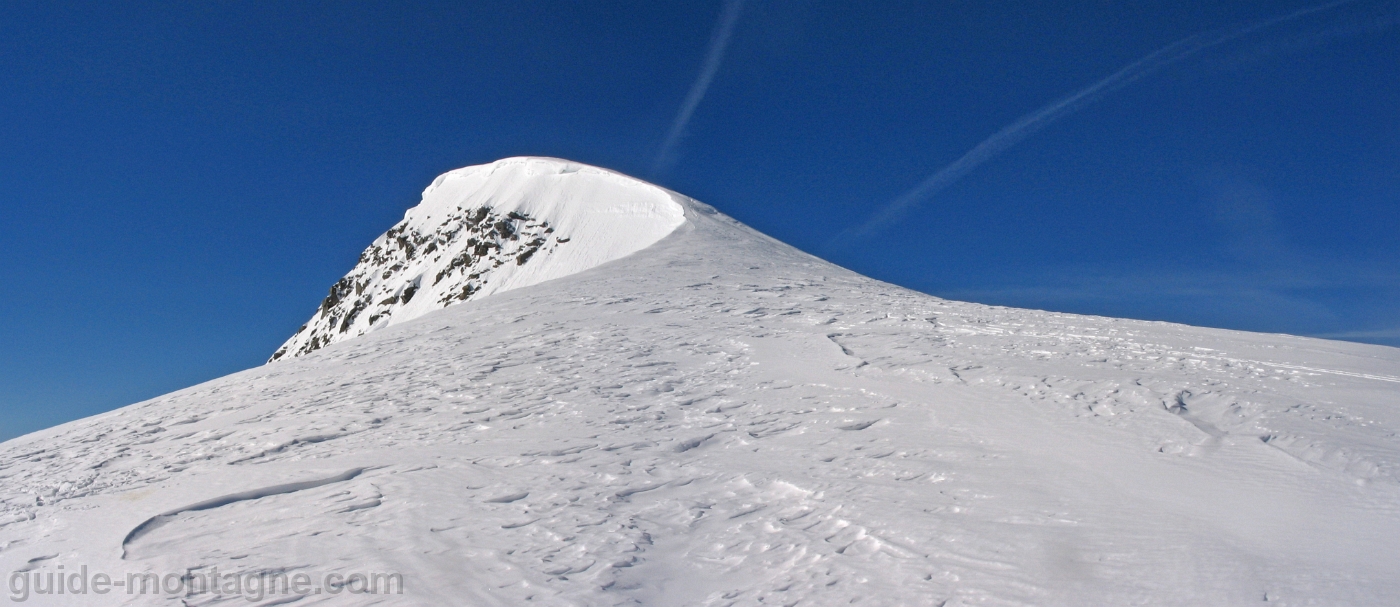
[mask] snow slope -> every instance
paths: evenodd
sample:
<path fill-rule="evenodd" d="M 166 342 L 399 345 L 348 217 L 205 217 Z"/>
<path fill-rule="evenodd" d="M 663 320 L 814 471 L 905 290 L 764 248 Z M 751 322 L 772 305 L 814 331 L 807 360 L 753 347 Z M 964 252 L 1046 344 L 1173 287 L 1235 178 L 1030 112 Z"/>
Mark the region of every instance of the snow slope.
<path fill-rule="evenodd" d="M 410 605 L 1248 605 L 1385 605 L 1400 591 L 1400 349 L 943 301 L 856 275 L 762 236 L 700 203 L 654 188 L 682 207 L 685 221 L 646 250 L 544 283 L 499 292 L 311 352 L 0 444 L 0 572 L 31 576 L 87 568 L 113 575 L 224 572 L 403 573 L 404 594 L 271 594 L 255 604 Z M 249 605 L 235 595 L 142 596 L 32 595 L 31 604 Z"/>
<path fill-rule="evenodd" d="M 370 244 L 350 273 L 333 285 L 312 319 L 272 355 L 272 360 L 305 354 L 328 344 L 411 319 L 446 306 L 572 274 L 636 252 L 658 241 L 683 222 L 683 210 L 668 192 L 607 170 L 558 159 L 521 157 L 451 171 L 438 177 L 423 193 L 422 203 L 406 212 L 405 219 Z"/>

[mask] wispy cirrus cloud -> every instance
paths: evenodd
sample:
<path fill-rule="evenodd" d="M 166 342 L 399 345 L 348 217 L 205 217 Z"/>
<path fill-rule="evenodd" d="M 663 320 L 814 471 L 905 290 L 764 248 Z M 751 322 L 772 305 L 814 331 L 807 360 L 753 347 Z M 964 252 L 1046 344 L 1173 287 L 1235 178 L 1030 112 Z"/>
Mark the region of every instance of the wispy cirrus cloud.
<path fill-rule="evenodd" d="M 670 166 L 674 161 L 677 147 L 686 134 L 686 128 L 694 113 L 702 101 L 719 69 L 742 10 L 745 0 L 726 0 L 719 19 L 712 34 L 708 49 L 698 77 L 693 83 L 653 161 L 652 172 L 657 174 Z"/>
<path fill-rule="evenodd" d="M 865 222 L 838 235 L 833 241 L 866 237 L 888 224 L 903 213 L 959 180 L 979 166 L 1052 123 L 1081 110 L 1110 93 L 1203 51 L 1244 37 L 1259 31 L 1360 1 L 1356 0 L 1338 0 L 1303 9 L 1229 29 L 1201 33 L 1174 42 L 1157 50 L 1104 78 L 1065 97 L 1021 117 L 982 141 L 962 156 L 937 171 L 916 186 L 887 203 Z M 1329 36 L 1341 35 L 1344 30 L 1328 31 Z M 1374 30 L 1377 25 L 1372 24 L 1371 29 L 1355 29 L 1357 33 Z M 1383 21 L 1387 28 L 1392 21 Z"/>
<path fill-rule="evenodd" d="M 1387 2 L 1372 7 L 1367 11 L 1357 11 L 1353 14 L 1343 16 L 1330 26 L 1318 30 L 1301 32 L 1296 35 L 1266 41 L 1240 51 L 1222 62 L 1219 69 L 1226 70 L 1231 69 L 1277 55 L 1307 51 L 1337 40 L 1387 31 L 1400 23 L 1400 2 Z"/>

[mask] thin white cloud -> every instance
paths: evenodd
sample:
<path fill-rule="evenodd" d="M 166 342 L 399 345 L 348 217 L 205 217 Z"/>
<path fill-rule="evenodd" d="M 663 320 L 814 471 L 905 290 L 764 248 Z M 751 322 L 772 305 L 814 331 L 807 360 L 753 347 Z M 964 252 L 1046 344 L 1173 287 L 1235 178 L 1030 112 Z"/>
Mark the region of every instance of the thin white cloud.
<path fill-rule="evenodd" d="M 699 74 L 682 104 L 662 145 L 653 162 L 653 173 L 657 173 L 666 168 L 674 161 L 675 150 L 684 136 L 687 125 L 709 88 L 719 68 L 744 4 L 744 0 L 726 0 L 724 7 L 711 38 L 709 47 Z"/>
<path fill-rule="evenodd" d="M 1080 110 L 1107 94 L 1207 49 L 1235 40 L 1260 30 L 1359 1 L 1355 0 L 1338 0 L 1323 5 L 1302 9 L 1280 16 L 1251 23 L 1228 30 L 1202 33 L 1172 43 L 1132 63 L 1112 74 L 1066 97 L 1019 118 L 983 141 L 955 161 L 943 167 L 912 189 L 893 199 L 862 225 L 838 235 L 837 239 L 866 237 L 917 204 L 947 187 L 987 161 L 1053 122 Z"/>
<path fill-rule="evenodd" d="M 1400 3 L 1393 2 L 1386 5 L 1374 7 L 1376 11 L 1369 14 L 1362 13 L 1353 15 L 1326 29 L 1271 41 L 1246 49 L 1224 62 L 1220 69 L 1230 69 L 1276 55 L 1305 51 L 1328 43 L 1334 40 L 1368 34 L 1384 32 L 1400 24 Z"/>

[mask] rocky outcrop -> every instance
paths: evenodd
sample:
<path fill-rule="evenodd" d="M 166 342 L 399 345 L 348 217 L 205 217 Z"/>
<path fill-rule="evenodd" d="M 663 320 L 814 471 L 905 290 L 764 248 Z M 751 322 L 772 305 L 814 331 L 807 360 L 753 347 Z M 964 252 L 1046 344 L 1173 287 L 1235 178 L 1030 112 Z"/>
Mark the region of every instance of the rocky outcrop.
<path fill-rule="evenodd" d="M 550 223 L 516 212 L 498 213 L 487 207 L 453 212 L 432 231 L 420 231 L 404 220 L 379 238 L 362 253 L 354 270 L 334 284 L 311 320 L 269 359 L 273 360 L 309 353 L 340 339 L 364 334 L 393 317 L 394 313 L 426 292 L 437 308 L 472 299 L 502 266 L 524 266 L 542 252 L 547 254 L 570 240 L 555 236 Z"/>

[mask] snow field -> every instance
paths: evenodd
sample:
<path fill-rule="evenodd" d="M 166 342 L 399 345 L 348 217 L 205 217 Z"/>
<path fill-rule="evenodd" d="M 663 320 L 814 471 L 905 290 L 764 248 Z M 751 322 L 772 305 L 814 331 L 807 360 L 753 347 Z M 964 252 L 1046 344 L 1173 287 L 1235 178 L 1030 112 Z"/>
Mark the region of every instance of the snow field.
<path fill-rule="evenodd" d="M 765 238 L 700 204 L 680 198 L 687 220 L 642 254 L 461 304 L 296 357 L 0 444 L 0 569 L 51 571 L 60 563 L 110 571 L 402 572 L 405 594 L 272 597 L 263 602 L 346 605 L 1237 605 L 1379 605 L 1400 593 L 1400 437 L 1400 351 L 1383 347 L 993 307 L 941 300 L 858 276 Z M 237 596 L 123 597 L 124 605 L 248 604 Z M 36 604 L 112 604 L 94 596 L 33 596 Z"/>

